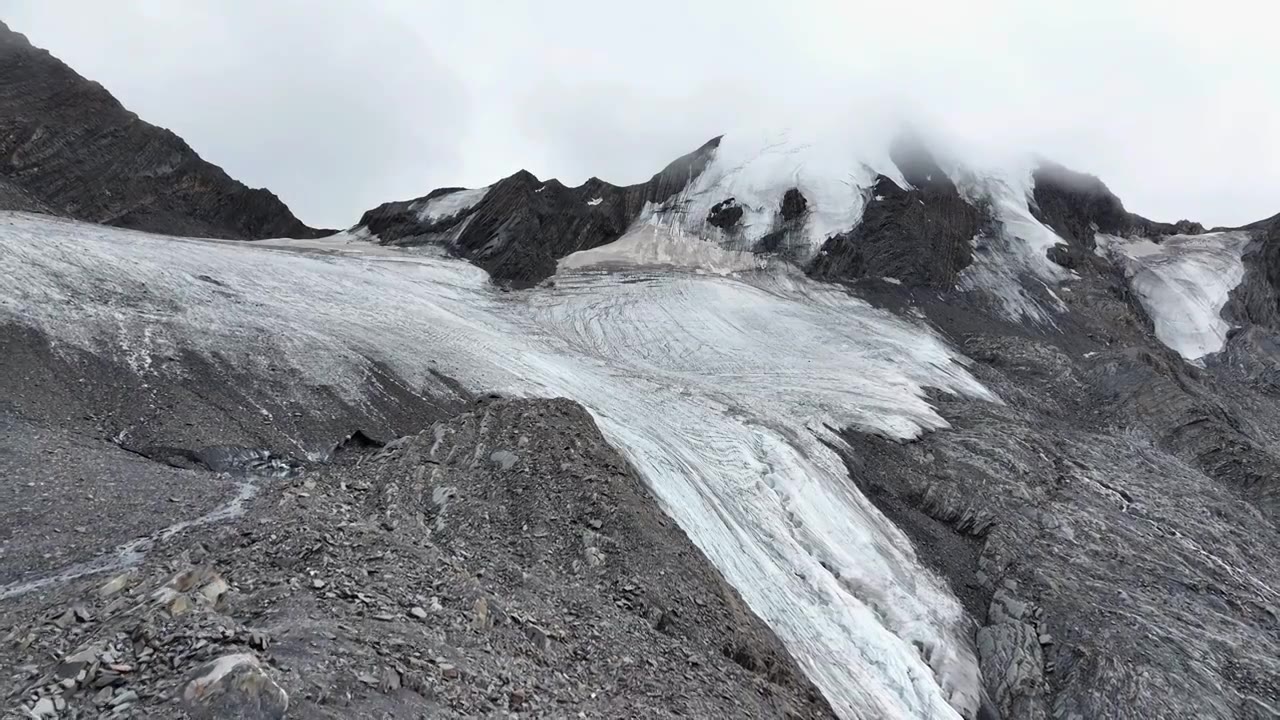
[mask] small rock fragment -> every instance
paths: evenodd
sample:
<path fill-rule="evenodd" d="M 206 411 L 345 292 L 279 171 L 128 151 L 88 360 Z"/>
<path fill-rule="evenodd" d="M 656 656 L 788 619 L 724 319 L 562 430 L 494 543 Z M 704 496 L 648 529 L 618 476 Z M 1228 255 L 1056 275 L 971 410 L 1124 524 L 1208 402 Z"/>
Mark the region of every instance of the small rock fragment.
<path fill-rule="evenodd" d="M 537 625 L 532 623 L 525 623 L 524 630 L 526 635 L 532 644 L 544 653 L 550 649 L 550 639 L 546 631 Z"/>
<path fill-rule="evenodd" d="M 517 689 L 510 692 L 508 703 L 509 709 L 514 710 L 522 709 L 527 704 L 527 693 L 521 689 Z"/>
<path fill-rule="evenodd" d="M 196 671 L 183 692 L 183 699 L 190 715 L 198 720 L 213 720 L 217 718 L 238 718 L 244 720 L 282 720 L 288 708 L 288 695 L 270 676 L 255 656 L 244 652 L 220 657 L 203 665 Z"/>
<path fill-rule="evenodd" d="M 426 619 L 428 615 L 427 611 L 423 608 L 418 606 L 414 606 L 409 610 L 409 614 L 413 617 L 417 619 Z"/>
<path fill-rule="evenodd" d="M 378 683 L 379 690 L 384 693 L 389 693 L 401 688 L 401 677 L 399 672 L 393 668 L 385 668 Z"/>
<path fill-rule="evenodd" d="M 479 598 L 473 603 L 472 614 L 473 616 L 471 625 L 474 630 L 484 630 L 490 626 L 490 620 L 488 603 L 485 598 Z"/>
<path fill-rule="evenodd" d="M 518 456 L 510 451 L 499 449 L 490 454 L 490 460 L 499 466 L 501 470 L 508 470 L 512 468 L 518 460 Z"/>
<path fill-rule="evenodd" d="M 53 700 L 47 696 L 38 700 L 28 711 L 32 717 L 39 718 L 52 717 L 56 715 L 56 711 Z"/>
<path fill-rule="evenodd" d="M 186 595 L 179 594 L 172 599 L 168 605 L 168 610 L 171 616 L 176 617 L 183 615 L 191 609 L 191 603 Z"/>
<path fill-rule="evenodd" d="M 221 598 L 229 589 L 228 583 L 221 577 L 217 576 L 200 590 L 201 597 L 210 605 L 216 605 Z"/>

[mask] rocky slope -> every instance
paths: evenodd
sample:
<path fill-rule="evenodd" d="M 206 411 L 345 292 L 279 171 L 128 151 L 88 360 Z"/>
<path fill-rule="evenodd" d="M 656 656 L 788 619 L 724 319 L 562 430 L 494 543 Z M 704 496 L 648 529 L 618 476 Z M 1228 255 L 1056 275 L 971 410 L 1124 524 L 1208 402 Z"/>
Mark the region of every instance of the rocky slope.
<path fill-rule="evenodd" d="M 666 516 L 579 406 L 567 401 L 481 400 L 452 417 L 385 446 L 349 446 L 330 464 L 281 481 L 242 479 L 265 487 L 226 523 L 195 526 L 178 538 L 159 540 L 143 564 L 124 572 L 79 579 L 50 596 L 30 595 L 0 605 L 10 631 L 0 674 L 7 678 L 9 698 L 41 716 L 308 718 L 402 715 L 560 717 L 830 717 L 830 710 L 771 634 Z M 219 663 L 236 671 L 218 678 Z"/>
<path fill-rule="evenodd" d="M 203 159 L 174 133 L 144 122 L 122 106 L 104 87 L 83 77 L 0 22 L 0 209 L 46 212 L 83 220 L 155 232 L 242 240 L 275 237 L 315 237 L 333 232 L 306 227 L 271 191 L 248 188 Z"/>

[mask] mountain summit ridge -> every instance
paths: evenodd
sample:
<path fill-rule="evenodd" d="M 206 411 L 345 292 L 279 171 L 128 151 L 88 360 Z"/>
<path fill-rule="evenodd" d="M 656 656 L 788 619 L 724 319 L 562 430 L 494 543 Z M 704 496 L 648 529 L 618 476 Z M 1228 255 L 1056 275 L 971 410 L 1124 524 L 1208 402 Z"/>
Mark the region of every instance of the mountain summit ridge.
<path fill-rule="evenodd" d="M 243 240 L 276 237 L 313 238 L 334 232 L 305 226 L 270 190 L 249 188 L 202 158 L 174 132 L 149 124 L 127 109 L 105 87 L 84 77 L 0 21 L 0 209 L 34 211 L 127 228 L 170 234 Z"/>

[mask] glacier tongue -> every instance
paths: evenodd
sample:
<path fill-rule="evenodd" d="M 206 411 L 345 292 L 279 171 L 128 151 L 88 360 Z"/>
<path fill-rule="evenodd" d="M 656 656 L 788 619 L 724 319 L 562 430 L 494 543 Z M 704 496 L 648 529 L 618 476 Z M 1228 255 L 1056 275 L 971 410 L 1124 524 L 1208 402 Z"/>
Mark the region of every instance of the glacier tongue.
<path fill-rule="evenodd" d="M 998 401 L 965 370 L 962 358 L 926 329 L 782 267 L 728 277 L 685 273 L 576 273 L 536 291 L 504 294 L 491 287 L 482 271 L 456 260 L 408 253 L 351 257 L 165 237 L 6 212 L 0 218 L 0 320 L 35 326 L 51 339 L 118 358 L 143 373 L 155 373 L 148 356 L 181 348 L 233 357 L 251 371 L 269 357 L 311 381 L 340 387 L 358 402 L 366 369 L 374 361 L 385 363 L 413 381 L 429 387 L 438 369 L 474 390 L 569 397 L 582 403 L 659 496 L 672 516 L 781 638 L 842 716 L 852 718 L 951 718 L 974 715 L 981 687 L 965 619 L 957 599 L 916 558 L 908 539 L 857 491 L 835 449 L 841 442 L 831 428 L 851 426 L 903 439 L 946 424 L 922 397 L 926 386 Z"/>
<path fill-rule="evenodd" d="M 1098 235 L 1099 251 L 1123 261 L 1132 286 L 1142 305 L 1152 319 L 1157 338 L 1192 363 L 1202 364 L 1203 357 L 1223 350 L 1230 325 L 1220 316 L 1230 294 L 1244 278 L 1242 255 L 1250 240 L 1249 232 L 1237 231 L 1168 236 L 1157 243 L 1147 239 L 1127 239 Z"/>

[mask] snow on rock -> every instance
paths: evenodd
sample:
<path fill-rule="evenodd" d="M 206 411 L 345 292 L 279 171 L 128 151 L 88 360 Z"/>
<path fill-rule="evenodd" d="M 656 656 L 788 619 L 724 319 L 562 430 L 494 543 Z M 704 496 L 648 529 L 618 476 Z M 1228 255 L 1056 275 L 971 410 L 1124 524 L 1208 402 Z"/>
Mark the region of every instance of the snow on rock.
<path fill-rule="evenodd" d="M 696 267 L 713 272 L 735 272 L 772 262 L 776 251 L 801 267 L 814 258 L 830 237 L 849 232 L 861 222 L 867 203 L 883 202 L 884 196 L 872 192 L 880 175 L 904 189 L 911 187 L 891 156 L 893 133 L 852 133 L 843 125 L 826 129 L 774 132 L 743 131 L 724 135 L 704 168 L 685 188 L 664 202 L 647 204 L 624 236 L 609 245 L 562 259 L 561 270 L 625 259 L 638 262 Z M 959 288 L 987 292 L 1011 318 L 1049 324 L 1065 307 L 1054 295 L 1055 287 L 1072 275 L 1048 259 L 1046 250 L 1062 240 L 1033 216 L 1029 206 L 1032 188 L 1032 157 L 1010 160 L 1000 167 L 985 166 L 981 158 L 934 157 L 968 204 L 991 211 L 992 230 L 974 238 L 974 262 L 962 271 L 957 281 Z M 800 199 L 798 212 L 787 213 L 783 203 L 789 192 Z M 787 247 L 764 247 L 761 241 L 785 233 Z M 747 252 L 757 252 L 763 260 L 747 262 Z"/>
<path fill-rule="evenodd" d="M 850 133 L 788 130 L 780 132 L 746 131 L 724 135 L 708 164 L 690 186 L 662 206 L 650 209 L 652 214 L 641 214 L 640 223 L 660 214 L 669 215 L 691 236 L 707 234 L 706 219 L 714 206 L 732 197 L 744 212 L 739 224 L 740 242 L 756 242 L 774 229 L 784 194 L 795 187 L 808 202 L 803 234 L 809 255 L 817 252 L 829 236 L 850 230 L 861 218 L 866 191 L 874 185 L 877 174 L 884 174 L 905 187 L 906 182 L 888 157 L 888 143 Z"/>
<path fill-rule="evenodd" d="M 749 252 L 725 249 L 714 242 L 684 232 L 680 226 L 662 222 L 657 217 L 650 221 L 638 224 L 616 241 L 600 247 L 573 253 L 560 260 L 557 267 L 558 273 L 595 267 L 603 268 L 621 266 L 644 267 L 672 267 L 692 269 L 721 274 L 750 270 L 762 267 L 763 261 Z"/>
<path fill-rule="evenodd" d="M 1165 237 L 1158 243 L 1148 239 L 1125 239 L 1103 235 L 1096 236 L 1100 252 L 1124 263 L 1130 283 L 1144 308 L 1152 320 L 1157 338 L 1193 364 L 1202 364 L 1205 356 L 1223 350 L 1230 325 L 1220 316 L 1230 294 L 1244 278 L 1243 252 L 1250 241 L 1249 233 L 1236 231 Z"/>
<path fill-rule="evenodd" d="M 1049 260 L 1047 250 L 1062 241 L 1053 231 L 1034 217 L 1028 205 L 1033 187 L 1031 168 L 991 170 L 981 173 L 958 173 L 957 184 L 962 194 L 972 202 L 987 204 L 997 225 L 993 232 L 976 237 L 974 262 L 960 274 L 959 285 L 962 289 L 985 291 L 995 297 L 1006 314 L 1013 319 L 1052 324 L 1054 313 L 1065 310 L 1065 306 L 1053 293 L 1054 286 L 1071 278 L 1071 273 Z M 1032 292 L 1029 286 L 1041 288 L 1046 292 Z"/>
<path fill-rule="evenodd" d="M 596 206 L 600 205 L 603 201 L 603 197 L 597 197 L 590 200 L 585 203 L 589 206 Z"/>
<path fill-rule="evenodd" d="M 175 238 L 15 213 L 0 213 L 0 321 L 34 326 L 57 342 L 112 356 L 126 346 L 150 353 L 219 355 L 253 373 L 272 367 L 297 375 L 300 385 L 329 384 L 359 403 L 370 364 L 384 363 L 424 392 L 446 392 L 431 371 L 443 372 L 475 391 L 573 398 L 590 410 L 607 438 L 624 453 L 682 528 L 788 647 L 840 715 L 847 718 L 955 718 L 975 715 L 981 690 L 970 628 L 957 598 L 917 557 L 907 537 L 858 491 L 836 449 L 843 443 L 831 428 L 854 427 L 903 439 L 947 425 L 924 397 L 928 387 L 998 402 L 965 368 L 966 361 L 923 324 L 872 307 L 838 288 L 811 281 L 787 266 L 731 275 L 635 271 L 569 274 L 534 292 L 504 293 L 489 284 L 483 271 L 459 260 L 429 255 L 349 255 Z"/>
<path fill-rule="evenodd" d="M 273 238 L 246 242 L 252 245 L 285 249 L 298 249 L 345 254 L 354 254 L 377 253 L 381 248 L 374 243 L 373 235 L 365 227 L 358 227 L 348 231 L 340 232 L 316 238 Z"/>
<path fill-rule="evenodd" d="M 419 219 L 424 222 L 433 222 L 456 216 L 469 210 L 482 201 L 492 186 L 487 186 L 482 188 L 457 190 L 422 202 L 420 206 L 412 208 L 418 212 Z"/>

